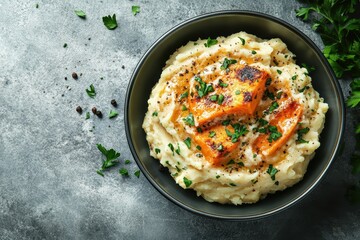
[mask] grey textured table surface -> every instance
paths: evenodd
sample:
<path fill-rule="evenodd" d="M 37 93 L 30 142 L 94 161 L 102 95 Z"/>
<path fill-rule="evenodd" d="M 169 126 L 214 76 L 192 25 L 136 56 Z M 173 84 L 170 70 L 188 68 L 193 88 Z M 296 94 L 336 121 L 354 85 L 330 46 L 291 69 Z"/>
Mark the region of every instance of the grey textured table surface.
<path fill-rule="evenodd" d="M 309 239 L 360 239 L 360 206 L 348 203 L 344 196 L 348 185 L 357 180 L 350 172 L 349 157 L 354 148 L 353 127 L 350 114 L 348 113 L 346 131 L 347 141 L 343 151 L 334 162 L 323 180 L 309 196 L 285 211 L 261 220 L 242 222 L 228 222 L 211 219 L 192 214 L 170 202 L 153 188 L 142 174 L 138 180 L 132 173 L 138 169 L 127 145 L 123 120 L 126 89 L 133 70 L 141 57 L 152 43 L 173 26 L 192 17 L 212 11 L 229 9 L 252 10 L 270 14 L 291 23 L 305 33 L 321 48 L 321 38 L 295 16 L 294 9 L 302 5 L 296 1 L 281 0 L 261 1 L 219 0 L 195 1 L 175 0 L 143 1 L 119 1 L 113 0 L 95 1 L 47 1 L 43 0 L 19 1 L 1 0 L 0 5 L 0 189 L 0 239 L 196 239 Z M 105 179 L 94 172 L 101 164 L 101 155 L 96 146 L 97 142 L 122 152 L 121 159 L 132 159 L 128 166 L 131 177 L 123 178 L 114 170 L 106 173 Z M 80 115 L 74 110 L 79 104 L 87 112 L 95 105 L 106 115 L 113 107 L 109 104 L 112 98 L 117 99 L 119 116 L 114 119 L 92 117 L 85 121 L 85 114 Z M 115 31 L 108 31 L 101 21 L 102 15 L 117 14 L 119 26 Z M 95 99 L 89 98 L 84 90 L 94 83 L 98 94 Z M 85 21 L 74 14 L 74 9 L 82 9 L 88 14 Z M 131 15 L 131 5 L 140 5 L 142 11 L 136 16 Z M 78 80 L 73 80 L 70 75 L 74 71 L 81 75 Z M 348 94 L 348 85 L 342 81 L 343 94 Z"/>

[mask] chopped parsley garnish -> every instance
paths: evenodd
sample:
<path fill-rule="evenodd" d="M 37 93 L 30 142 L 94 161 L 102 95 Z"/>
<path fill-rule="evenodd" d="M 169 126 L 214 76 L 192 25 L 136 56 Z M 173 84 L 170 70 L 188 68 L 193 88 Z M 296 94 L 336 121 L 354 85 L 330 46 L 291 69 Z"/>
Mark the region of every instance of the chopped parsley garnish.
<path fill-rule="evenodd" d="M 180 150 L 181 152 L 180 147 L 178 142 L 177 147 L 178 148 L 174 151 L 179 155 L 180 155 Z"/>
<path fill-rule="evenodd" d="M 252 50 L 252 54 L 255 54 L 258 53 L 254 50 Z"/>
<path fill-rule="evenodd" d="M 224 148 L 222 144 L 218 144 L 220 145 L 217 147 L 217 150 L 221 152 L 224 151 Z"/>
<path fill-rule="evenodd" d="M 207 84 L 203 81 L 202 80 L 199 76 L 196 76 L 195 79 L 199 84 L 200 85 L 196 85 L 195 88 L 196 89 L 199 96 L 201 98 L 209 93 L 214 91 L 212 84 Z"/>
<path fill-rule="evenodd" d="M 217 44 L 218 42 L 219 41 L 215 39 L 211 39 L 209 36 L 206 43 L 204 43 L 204 46 L 208 48 L 212 46 Z"/>
<path fill-rule="evenodd" d="M 86 89 L 86 93 L 87 93 L 89 97 L 94 98 L 96 96 L 96 92 L 94 87 L 92 83 L 89 88 L 90 89 Z"/>
<path fill-rule="evenodd" d="M 204 131 L 200 128 L 202 127 L 197 127 L 197 131 L 198 133 L 202 133 Z"/>
<path fill-rule="evenodd" d="M 238 37 L 241 41 L 243 46 L 244 44 L 245 46 L 245 39 L 244 39 L 240 37 Z"/>
<path fill-rule="evenodd" d="M 224 88 L 225 87 L 229 86 L 227 85 L 229 84 L 225 83 L 220 79 L 219 80 L 219 86 Z"/>
<path fill-rule="evenodd" d="M 184 142 L 188 148 L 189 150 L 191 147 L 191 139 L 192 138 L 188 137 L 184 140 Z"/>
<path fill-rule="evenodd" d="M 232 159 L 230 160 L 229 161 L 226 165 L 234 164 L 236 162 Z"/>
<path fill-rule="evenodd" d="M 219 96 L 215 94 L 210 96 L 210 100 L 214 102 L 217 101 L 218 97 Z"/>
<path fill-rule="evenodd" d="M 132 162 L 129 160 L 125 160 L 124 164 L 125 163 L 126 164 L 130 164 Z"/>
<path fill-rule="evenodd" d="M 234 183 L 229 183 L 230 186 L 238 186 Z"/>
<path fill-rule="evenodd" d="M 129 174 L 127 169 L 126 168 L 122 168 L 119 170 L 119 174 L 120 174 L 124 176 L 128 176 Z"/>
<path fill-rule="evenodd" d="M 116 16 L 117 15 L 113 14 L 112 18 L 111 15 L 105 16 L 102 18 L 104 24 L 109 30 L 113 30 L 117 28 L 118 24 L 117 26 Z"/>
<path fill-rule="evenodd" d="M 275 100 L 275 96 L 273 92 L 270 92 L 267 88 L 264 93 L 264 96 L 265 100 L 268 98 L 272 100 Z"/>
<path fill-rule="evenodd" d="M 190 185 L 192 184 L 192 181 L 188 179 L 185 177 L 184 176 L 183 181 L 184 183 L 187 188 L 191 186 Z"/>
<path fill-rule="evenodd" d="M 86 120 L 90 118 L 90 112 L 86 112 L 86 117 L 85 118 Z"/>
<path fill-rule="evenodd" d="M 264 126 L 268 124 L 268 121 L 264 120 L 266 119 L 260 118 L 259 121 L 260 126 Z"/>
<path fill-rule="evenodd" d="M 296 80 L 298 75 L 294 75 L 293 77 L 292 75 L 292 80 Z"/>
<path fill-rule="evenodd" d="M 152 114 L 152 116 L 156 116 L 154 117 L 158 116 L 158 112 L 156 111 L 155 110 Z"/>
<path fill-rule="evenodd" d="M 169 143 L 168 146 L 172 152 L 172 153 L 174 157 L 174 147 L 172 143 Z"/>
<path fill-rule="evenodd" d="M 109 113 L 109 117 L 110 119 L 115 117 L 118 116 L 118 112 L 114 110 L 111 109 Z"/>
<path fill-rule="evenodd" d="M 158 148 L 155 148 L 155 153 L 158 154 L 162 151 Z"/>
<path fill-rule="evenodd" d="M 216 179 L 220 178 L 220 175 L 216 175 Z"/>
<path fill-rule="evenodd" d="M 86 13 L 84 11 L 80 10 L 76 10 L 74 11 L 78 17 L 85 19 L 86 17 Z"/>
<path fill-rule="evenodd" d="M 269 125 L 268 128 L 268 130 L 270 134 L 268 138 L 268 140 L 271 144 L 273 140 L 274 141 L 275 141 L 281 137 L 282 137 L 282 136 L 281 132 L 279 132 L 276 126 Z"/>
<path fill-rule="evenodd" d="M 238 62 L 234 59 L 229 59 L 225 58 L 220 68 L 222 70 L 227 70 L 231 64 L 234 64 Z"/>
<path fill-rule="evenodd" d="M 201 150 L 201 146 L 197 145 L 196 148 L 196 149 Z"/>
<path fill-rule="evenodd" d="M 224 100 L 224 95 L 220 94 L 219 93 L 217 102 L 220 106 L 223 102 Z"/>
<path fill-rule="evenodd" d="M 228 126 L 230 124 L 230 120 L 229 119 L 227 120 L 222 121 L 222 125 L 224 126 Z"/>
<path fill-rule="evenodd" d="M 119 157 L 120 157 L 120 153 L 116 152 L 114 149 L 110 149 L 108 150 L 100 144 L 96 144 L 98 149 L 106 158 L 103 162 L 101 167 L 97 172 L 99 175 L 104 176 L 103 171 L 118 164 L 120 162 L 116 159 Z"/>
<path fill-rule="evenodd" d="M 276 101 L 274 103 L 273 101 L 269 108 L 269 113 L 271 113 L 280 106 L 279 105 Z"/>
<path fill-rule="evenodd" d="M 182 100 L 184 98 L 188 97 L 188 91 L 186 91 L 180 95 L 180 100 Z"/>
<path fill-rule="evenodd" d="M 270 176 L 272 180 L 275 180 L 275 176 L 276 174 L 279 170 L 275 168 L 274 168 L 272 164 L 270 164 L 267 170 L 267 172 Z"/>
<path fill-rule="evenodd" d="M 230 130 L 229 130 L 225 128 L 225 129 L 227 136 L 231 137 L 231 142 L 234 143 L 238 141 L 240 137 L 240 136 L 244 136 L 245 134 L 249 132 L 246 127 L 245 125 L 241 125 L 238 123 L 234 124 L 232 126 L 234 129 L 235 130 L 233 134 Z"/>
<path fill-rule="evenodd" d="M 280 74 L 282 74 L 282 71 L 278 69 L 277 68 L 277 73 Z"/>
<path fill-rule="evenodd" d="M 67 46 L 67 43 L 64 43 L 63 48 L 67 48 L 68 44 Z"/>
<path fill-rule="evenodd" d="M 134 172 L 134 174 L 138 179 L 140 176 L 140 172 L 141 174 L 140 170 L 138 170 Z"/>
<path fill-rule="evenodd" d="M 139 12 L 140 14 L 140 6 L 132 6 L 132 12 L 135 17 Z"/>
<path fill-rule="evenodd" d="M 307 134 L 308 133 L 310 129 L 307 127 L 305 128 L 304 128 L 297 130 L 298 137 L 296 141 L 298 143 L 309 143 L 309 141 L 307 141 L 302 138 L 304 134 Z"/>
<path fill-rule="evenodd" d="M 235 93 L 235 95 L 240 95 L 241 91 L 240 90 L 236 90 Z"/>
<path fill-rule="evenodd" d="M 185 123 L 186 124 L 190 126 L 195 126 L 195 123 L 194 118 L 192 113 L 191 113 L 185 118 L 183 118 L 183 120 Z"/>
<path fill-rule="evenodd" d="M 307 75 L 308 75 L 308 73 L 315 71 L 315 67 L 310 66 L 304 63 L 302 63 L 302 67 L 307 69 L 307 73 L 304 74 Z M 360 22 L 359 23 L 360 25 Z"/>
<path fill-rule="evenodd" d="M 298 90 L 300 93 L 306 91 L 304 90 L 311 88 L 308 86 L 306 86 Z"/>
<path fill-rule="evenodd" d="M 210 131 L 209 133 L 209 137 L 212 138 L 216 135 L 216 132 L 214 131 Z"/>
<path fill-rule="evenodd" d="M 188 108 L 184 105 L 183 104 L 181 110 L 184 111 L 188 110 Z"/>

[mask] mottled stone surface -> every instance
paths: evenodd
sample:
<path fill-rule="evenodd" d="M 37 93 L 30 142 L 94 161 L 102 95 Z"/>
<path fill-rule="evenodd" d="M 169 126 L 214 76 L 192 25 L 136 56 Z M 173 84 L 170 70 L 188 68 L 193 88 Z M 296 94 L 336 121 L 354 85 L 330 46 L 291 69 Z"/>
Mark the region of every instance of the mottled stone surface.
<path fill-rule="evenodd" d="M 138 180 L 132 173 L 138 169 L 127 145 L 123 120 L 126 89 L 133 70 L 141 57 L 152 43 L 173 26 L 194 16 L 218 10 L 233 9 L 252 10 L 270 14 L 291 23 L 305 33 L 321 48 L 321 38 L 295 16 L 294 9 L 302 5 L 296 1 L 280 0 L 259 1 L 219 0 L 194 1 L 186 0 L 133 1 L 125 0 L 88 1 L 70 0 L 65 1 L 25 0 L 20 1 L 0 0 L 0 209 L 0 239 L 360 239 L 360 206 L 348 203 L 344 196 L 348 185 L 356 181 L 356 177 L 351 175 L 350 156 L 354 148 L 353 126 L 350 113 L 347 112 L 346 143 L 340 156 L 335 160 L 324 179 L 308 197 L 289 209 L 266 219 L 243 222 L 228 222 L 205 218 L 191 213 L 178 207 L 158 193 L 142 175 Z M 101 162 L 101 156 L 95 143 L 102 143 L 105 147 L 118 149 L 122 154 L 121 159 L 131 159 L 128 167 L 131 178 L 122 178 L 115 170 L 107 172 L 105 179 L 95 173 Z M 104 27 L 100 17 L 115 13 L 120 27 L 111 32 Z M 109 102 L 113 98 L 117 100 L 119 115 L 116 119 L 107 119 L 107 113 L 113 108 Z M 85 121 L 85 115 L 94 105 L 106 115 L 101 120 L 91 114 L 91 118 Z M 98 94 L 95 99 L 89 98 L 84 90 L 94 83 Z M 74 9 L 83 9 L 87 15 L 86 21 L 74 15 Z M 131 15 L 131 5 L 141 5 L 141 12 L 136 16 Z M 344 94 L 348 95 L 348 82 L 341 82 Z M 81 116 L 74 110 L 79 104 L 84 112 Z M 72 72 L 78 72 L 79 80 L 71 79 Z"/>

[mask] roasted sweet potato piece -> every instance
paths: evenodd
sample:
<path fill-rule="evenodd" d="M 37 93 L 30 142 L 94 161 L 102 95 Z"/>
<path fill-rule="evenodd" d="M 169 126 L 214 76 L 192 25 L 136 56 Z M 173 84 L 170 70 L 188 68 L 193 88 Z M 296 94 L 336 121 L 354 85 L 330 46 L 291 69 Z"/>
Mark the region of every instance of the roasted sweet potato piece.
<path fill-rule="evenodd" d="M 273 155 L 279 148 L 285 144 L 295 131 L 296 127 L 302 116 L 303 108 L 299 103 L 295 101 L 291 101 L 279 112 L 275 114 L 273 119 L 270 121 L 269 125 L 264 127 L 264 129 L 268 129 L 266 133 L 262 134 L 253 142 L 252 147 L 254 151 L 263 155 L 264 157 Z"/>
<path fill-rule="evenodd" d="M 196 143 L 201 147 L 202 154 L 204 155 L 205 159 L 214 165 L 220 165 L 225 162 L 232 158 L 236 153 L 236 149 L 240 142 L 239 138 L 248 132 L 245 126 L 239 124 L 224 126 L 220 124 L 207 129 L 200 133 L 196 133 L 194 138 Z"/>
<path fill-rule="evenodd" d="M 265 88 L 265 83 L 269 76 L 265 71 L 261 71 L 256 68 L 246 65 L 237 65 L 220 79 L 216 80 L 211 83 L 204 83 L 201 78 L 196 76 L 191 82 L 191 86 L 192 94 L 189 95 L 189 103 L 190 109 L 193 114 L 198 125 L 202 125 L 213 120 L 213 119 L 235 113 L 240 113 L 249 115 L 253 114 L 263 95 Z"/>

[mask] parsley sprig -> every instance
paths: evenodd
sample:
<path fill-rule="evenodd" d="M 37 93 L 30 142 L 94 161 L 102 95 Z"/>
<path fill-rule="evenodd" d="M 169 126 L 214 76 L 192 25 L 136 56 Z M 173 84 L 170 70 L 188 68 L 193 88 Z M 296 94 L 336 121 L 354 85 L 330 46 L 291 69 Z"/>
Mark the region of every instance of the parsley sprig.
<path fill-rule="evenodd" d="M 103 160 L 103 163 L 100 169 L 96 171 L 99 175 L 104 176 L 104 175 L 103 171 L 108 169 L 112 167 L 117 165 L 119 162 L 117 159 L 121 154 L 113 149 L 110 149 L 108 150 L 100 144 L 97 144 L 98 151 L 99 150 L 106 158 L 107 159 Z"/>
<path fill-rule="evenodd" d="M 109 30 L 113 30 L 117 28 L 118 25 L 117 24 L 116 16 L 114 13 L 113 16 L 109 15 L 108 16 L 104 16 L 102 19 L 104 24 Z"/>
<path fill-rule="evenodd" d="M 231 137 L 231 142 L 234 143 L 238 141 L 240 137 L 245 135 L 245 134 L 249 132 L 246 127 L 245 125 L 241 125 L 238 123 L 234 124 L 232 124 L 232 126 L 234 129 L 234 133 L 233 133 L 229 130 L 226 127 L 225 129 L 227 136 Z"/>
<path fill-rule="evenodd" d="M 199 76 L 195 76 L 195 81 L 199 83 L 199 85 L 196 85 L 195 88 L 196 89 L 199 96 L 201 98 L 205 96 L 209 93 L 214 91 L 212 84 L 206 84 Z"/>

